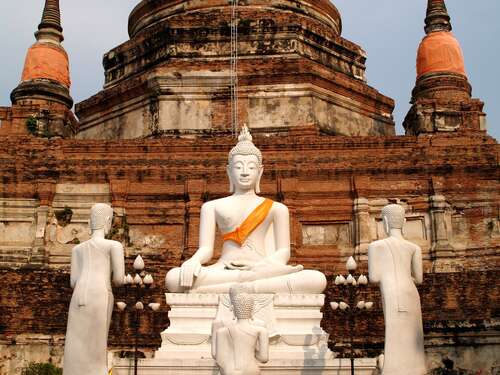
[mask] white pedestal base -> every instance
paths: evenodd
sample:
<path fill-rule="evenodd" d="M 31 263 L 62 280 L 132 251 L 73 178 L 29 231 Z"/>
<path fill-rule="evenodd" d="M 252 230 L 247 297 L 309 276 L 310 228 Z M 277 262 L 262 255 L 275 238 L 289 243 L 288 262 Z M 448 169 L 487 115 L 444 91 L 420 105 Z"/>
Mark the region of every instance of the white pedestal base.
<path fill-rule="evenodd" d="M 324 294 L 267 294 L 255 296 L 254 319 L 262 321 L 266 326 L 270 334 L 270 343 L 269 362 L 261 366 L 262 374 L 288 375 L 295 374 L 311 374 L 331 375 L 350 374 L 350 361 L 346 359 L 336 359 L 328 346 L 328 334 L 321 328 L 320 323 L 323 316 L 321 312 L 324 302 Z M 220 373 L 211 355 L 211 330 L 213 319 L 228 320 L 233 319 L 228 295 L 206 294 L 187 294 L 167 293 L 166 300 L 171 309 L 169 313 L 170 326 L 161 334 L 162 344 L 153 359 L 144 359 L 139 361 L 139 375 L 181 375 L 185 374 L 206 375 L 216 375 Z M 376 367 L 376 359 L 363 358 L 355 361 L 356 375 L 372 375 Z M 113 375 L 128 375 L 133 373 L 133 361 L 119 360 L 115 362 Z"/>
<path fill-rule="evenodd" d="M 321 328 L 320 323 L 323 315 L 320 311 L 324 303 L 324 295 L 320 294 L 265 294 L 255 296 L 254 318 L 264 322 L 269 332 L 270 338 L 270 359 L 280 360 L 289 359 L 299 360 L 312 359 L 334 359 L 333 353 L 328 349 L 328 334 Z M 162 334 L 162 345 L 155 354 L 155 359 L 212 359 L 210 342 L 212 322 L 216 319 L 221 320 L 229 320 L 233 319 L 233 314 L 229 308 L 230 304 L 228 295 L 207 294 L 178 294 L 170 293 L 166 295 L 167 303 L 171 308 L 169 315 L 170 325 Z"/>

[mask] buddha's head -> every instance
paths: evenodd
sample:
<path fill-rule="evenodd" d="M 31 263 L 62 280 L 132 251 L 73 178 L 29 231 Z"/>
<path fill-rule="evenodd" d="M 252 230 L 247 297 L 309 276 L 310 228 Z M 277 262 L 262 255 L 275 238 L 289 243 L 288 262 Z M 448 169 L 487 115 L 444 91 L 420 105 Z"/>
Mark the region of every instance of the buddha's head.
<path fill-rule="evenodd" d="M 254 299 L 253 295 L 249 293 L 245 288 L 239 285 L 237 285 L 230 288 L 229 293 L 231 303 L 234 314 L 237 319 L 251 319 L 253 314 L 254 303 Z"/>
<path fill-rule="evenodd" d="M 105 234 L 109 233 L 112 225 L 113 209 L 107 204 L 99 203 L 92 206 L 90 216 L 89 225 L 91 233 L 97 230 L 103 229 Z"/>
<path fill-rule="evenodd" d="M 402 230 L 404 225 L 406 221 L 405 216 L 405 211 L 404 207 L 398 204 L 391 204 L 384 206 L 381 212 L 381 216 L 383 221 L 384 229 L 387 235 L 389 235 L 391 229 L 398 229 Z"/>
<path fill-rule="evenodd" d="M 230 191 L 246 191 L 254 189 L 256 193 L 260 193 L 260 180 L 263 172 L 262 155 L 259 149 L 253 144 L 251 135 L 247 127 L 243 126 L 238 138 L 238 142 L 229 153 L 227 171 L 230 182 Z"/>

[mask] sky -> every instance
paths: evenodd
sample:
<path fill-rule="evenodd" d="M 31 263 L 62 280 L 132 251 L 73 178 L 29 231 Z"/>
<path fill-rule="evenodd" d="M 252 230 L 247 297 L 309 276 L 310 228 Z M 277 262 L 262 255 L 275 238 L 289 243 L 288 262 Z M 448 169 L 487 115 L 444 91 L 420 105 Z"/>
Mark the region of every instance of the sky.
<path fill-rule="evenodd" d="M 401 124 L 409 108 L 410 95 L 415 83 L 415 62 L 417 47 L 424 34 L 423 29 L 427 0 L 333 0 L 342 15 L 343 29 L 341 36 L 360 45 L 367 53 L 367 74 L 368 84 L 396 101 L 394 114 L 397 134 L 405 134 Z M 76 104 L 101 90 L 104 80 L 102 61 L 103 54 L 128 39 L 127 27 L 128 15 L 139 0 L 60 0 L 65 40 L 64 46 L 70 57 L 72 83 L 71 94 Z M 473 89 L 473 96 L 485 102 L 489 134 L 500 140 L 500 95 L 496 92 L 500 85 L 498 66 L 500 59 L 500 0 L 447 0 L 447 7 L 452 19 L 453 31 L 463 49 L 468 77 Z M 0 8 L 0 106 L 10 106 L 10 93 L 19 82 L 27 48 L 34 42 L 33 34 L 40 21 L 44 0 L 1 0 Z"/>

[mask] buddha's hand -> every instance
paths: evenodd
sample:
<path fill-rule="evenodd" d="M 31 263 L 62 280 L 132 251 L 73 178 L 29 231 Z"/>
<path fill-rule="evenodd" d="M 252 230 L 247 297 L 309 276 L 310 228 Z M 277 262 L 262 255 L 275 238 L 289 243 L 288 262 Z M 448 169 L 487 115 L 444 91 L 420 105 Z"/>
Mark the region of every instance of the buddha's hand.
<path fill-rule="evenodd" d="M 201 263 L 197 259 L 191 258 L 183 263 L 180 268 L 180 286 L 186 288 L 191 288 L 193 285 L 194 277 L 198 276 L 202 268 Z"/>
<path fill-rule="evenodd" d="M 302 271 L 305 268 L 301 265 L 294 266 L 280 263 L 271 259 L 265 258 L 254 265 L 251 270 L 255 275 L 256 279 L 262 278 L 266 278 L 278 276 L 282 276 Z"/>
<path fill-rule="evenodd" d="M 233 261 L 225 262 L 225 268 L 231 270 L 242 270 L 240 271 L 246 270 L 250 270 L 254 267 L 256 263 L 255 261 L 245 260 L 235 260 Z"/>

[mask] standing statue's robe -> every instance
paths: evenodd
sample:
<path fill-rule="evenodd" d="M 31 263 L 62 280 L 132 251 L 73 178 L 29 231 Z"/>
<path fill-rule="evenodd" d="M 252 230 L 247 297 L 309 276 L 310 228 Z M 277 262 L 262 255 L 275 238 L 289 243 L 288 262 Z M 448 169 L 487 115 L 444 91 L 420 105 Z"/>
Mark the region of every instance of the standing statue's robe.
<path fill-rule="evenodd" d="M 424 345 L 420 298 L 411 273 L 416 263 L 421 264 L 421 256 L 419 248 L 414 244 L 405 240 L 390 237 L 376 242 L 370 245 L 369 254 L 369 274 L 371 282 L 380 282 L 385 323 L 385 341 L 383 375 L 426 375 Z"/>
<path fill-rule="evenodd" d="M 108 374 L 107 361 L 107 339 L 114 304 L 111 283 L 111 272 L 118 274 L 123 278 L 123 254 L 118 254 L 111 241 L 103 239 L 98 245 L 95 240 L 91 239 L 77 246 L 73 249 L 71 265 L 71 278 L 76 282 L 70 304 L 65 342 L 64 362 L 63 369 L 64 375 L 104 375 Z M 102 246 L 103 242 L 110 246 Z"/>

